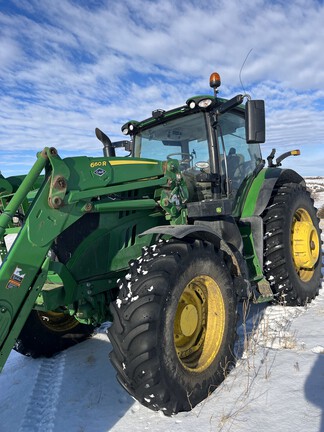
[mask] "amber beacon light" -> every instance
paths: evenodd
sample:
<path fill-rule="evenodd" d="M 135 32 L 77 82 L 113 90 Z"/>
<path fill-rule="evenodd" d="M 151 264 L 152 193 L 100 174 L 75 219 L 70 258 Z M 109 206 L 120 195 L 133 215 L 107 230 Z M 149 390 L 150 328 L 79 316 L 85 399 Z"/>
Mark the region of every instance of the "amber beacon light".
<path fill-rule="evenodd" d="M 216 92 L 216 90 L 221 84 L 221 80 L 220 75 L 216 72 L 215 72 L 210 75 L 210 87 L 214 89 Z"/>

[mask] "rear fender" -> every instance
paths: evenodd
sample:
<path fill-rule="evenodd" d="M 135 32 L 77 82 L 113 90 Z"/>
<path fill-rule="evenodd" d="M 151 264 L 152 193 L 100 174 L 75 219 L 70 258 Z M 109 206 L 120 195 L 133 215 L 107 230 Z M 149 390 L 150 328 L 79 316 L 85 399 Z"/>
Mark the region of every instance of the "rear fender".
<path fill-rule="evenodd" d="M 246 198 L 242 213 L 242 218 L 246 217 L 259 216 L 262 214 L 270 200 L 272 192 L 275 186 L 281 185 L 285 183 L 296 183 L 306 185 L 304 180 L 296 171 L 289 169 L 269 168 L 261 171 L 253 182 Z"/>
<path fill-rule="evenodd" d="M 257 280 L 263 278 L 263 221 L 261 216 L 269 202 L 274 188 L 285 183 L 296 183 L 305 185 L 304 179 L 297 173 L 290 169 L 272 168 L 268 168 L 262 170 L 253 181 L 246 198 L 240 219 L 239 225 L 249 224 L 251 227 L 251 234 L 245 242 L 246 249 L 253 249 L 253 259 L 250 259 L 251 263 L 249 265 L 250 270 Z"/>

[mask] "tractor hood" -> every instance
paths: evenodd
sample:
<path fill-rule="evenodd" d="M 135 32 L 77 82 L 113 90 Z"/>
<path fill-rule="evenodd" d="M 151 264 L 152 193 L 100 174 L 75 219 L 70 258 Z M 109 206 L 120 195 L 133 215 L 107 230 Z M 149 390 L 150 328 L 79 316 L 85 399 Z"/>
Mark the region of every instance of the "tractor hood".
<path fill-rule="evenodd" d="M 121 184 L 141 180 L 147 180 L 164 176 L 162 162 L 150 159 L 119 157 L 113 157 L 109 158 L 105 157 L 92 158 L 88 157 L 76 157 L 74 158 L 67 158 L 63 160 L 69 171 L 68 190 L 78 189 L 79 191 L 83 191 L 98 187 Z"/>

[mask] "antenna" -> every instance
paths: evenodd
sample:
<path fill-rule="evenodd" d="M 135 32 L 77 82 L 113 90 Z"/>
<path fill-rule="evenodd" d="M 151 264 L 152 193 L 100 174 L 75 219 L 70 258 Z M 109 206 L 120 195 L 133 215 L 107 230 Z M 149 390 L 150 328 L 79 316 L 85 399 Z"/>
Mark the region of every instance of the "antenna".
<path fill-rule="evenodd" d="M 241 77 L 242 71 L 249 56 L 253 49 L 254 48 L 251 48 L 246 56 L 242 65 L 240 69 L 239 75 L 239 79 L 243 90 L 244 94 L 246 94 L 245 87 L 244 89 L 243 83 Z"/>

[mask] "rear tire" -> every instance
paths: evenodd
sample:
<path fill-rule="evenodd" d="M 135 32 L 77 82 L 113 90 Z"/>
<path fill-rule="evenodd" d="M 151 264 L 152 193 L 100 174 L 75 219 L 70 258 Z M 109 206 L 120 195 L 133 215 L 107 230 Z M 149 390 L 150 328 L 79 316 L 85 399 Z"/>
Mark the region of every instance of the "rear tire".
<path fill-rule="evenodd" d="M 50 357 L 57 353 L 81 342 L 90 337 L 93 332 L 93 326 L 79 323 L 74 317 L 61 313 L 32 310 L 15 344 L 14 349 L 21 354 L 35 358 L 43 356 Z"/>
<path fill-rule="evenodd" d="M 263 215 L 264 225 L 264 273 L 279 301 L 289 305 L 304 305 L 318 295 L 321 281 L 322 256 L 319 223 L 313 201 L 305 187 L 299 184 L 289 183 L 274 189 L 269 203 Z"/>
<path fill-rule="evenodd" d="M 113 365 L 117 369 L 117 379 L 129 393 L 145 406 L 153 410 L 162 410 L 167 416 L 182 411 L 188 411 L 208 396 L 224 379 L 229 368 L 233 363 L 233 349 L 236 332 L 236 302 L 231 275 L 222 258 L 221 252 L 217 252 L 212 245 L 198 241 L 191 243 L 171 240 L 151 247 L 145 251 L 140 259 L 131 262 L 131 271 L 120 283 L 120 291 L 117 301 L 110 305 L 114 320 L 108 334 L 113 347 L 110 357 Z"/>

